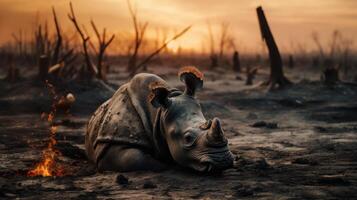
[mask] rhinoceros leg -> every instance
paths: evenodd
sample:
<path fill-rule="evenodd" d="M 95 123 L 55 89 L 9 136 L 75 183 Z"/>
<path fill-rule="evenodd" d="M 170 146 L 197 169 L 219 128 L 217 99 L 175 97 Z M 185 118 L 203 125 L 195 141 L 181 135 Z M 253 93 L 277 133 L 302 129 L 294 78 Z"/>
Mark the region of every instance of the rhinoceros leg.
<path fill-rule="evenodd" d="M 161 171 L 167 168 L 164 163 L 160 162 L 149 155 L 138 149 L 134 148 L 125 147 L 118 145 L 113 145 L 108 149 L 98 163 L 98 171 L 119 171 L 123 172 L 132 171 L 142 170 Z"/>

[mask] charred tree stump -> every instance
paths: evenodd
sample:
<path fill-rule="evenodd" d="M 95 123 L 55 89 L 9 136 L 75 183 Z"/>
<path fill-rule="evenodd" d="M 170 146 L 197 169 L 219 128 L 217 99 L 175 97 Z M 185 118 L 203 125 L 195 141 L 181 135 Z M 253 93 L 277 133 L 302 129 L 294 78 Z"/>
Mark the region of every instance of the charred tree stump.
<path fill-rule="evenodd" d="M 218 67 L 218 58 L 216 54 L 212 54 L 210 57 L 211 63 L 211 69 L 216 69 L 214 68 Z"/>
<path fill-rule="evenodd" d="M 6 62 L 8 66 L 7 74 L 5 78 L 5 80 L 10 81 L 8 82 L 13 82 L 17 80 L 19 76 L 19 71 L 14 65 L 13 60 L 13 56 L 10 54 L 8 54 L 7 57 Z"/>
<path fill-rule="evenodd" d="M 324 83 L 324 84 L 329 85 L 331 86 L 336 84 L 336 83 L 340 81 L 339 76 L 339 69 L 335 64 L 333 60 L 328 58 L 329 59 L 325 59 L 324 62 L 325 69 L 323 71 L 321 78 Z"/>
<path fill-rule="evenodd" d="M 8 64 L 9 67 L 8 68 L 7 75 L 5 79 L 6 80 L 10 82 L 16 82 L 14 81 L 18 80 L 19 76 L 19 69 L 15 67 L 13 63 L 11 62 L 13 61 L 9 61 Z"/>
<path fill-rule="evenodd" d="M 331 60 L 326 60 L 325 63 L 326 67 L 327 66 L 323 72 L 322 77 L 322 81 L 327 85 L 334 85 L 340 81 L 339 72 L 339 71 L 338 67 L 334 67 Z"/>
<path fill-rule="evenodd" d="M 253 84 L 253 80 L 254 80 L 256 73 L 257 75 L 258 68 L 254 68 L 252 69 L 249 67 L 248 66 L 246 73 L 246 77 L 247 75 L 246 80 L 246 85 L 251 85 Z"/>
<path fill-rule="evenodd" d="M 48 56 L 47 55 L 44 55 L 40 56 L 38 63 L 39 69 L 39 79 L 44 81 L 45 80 L 47 79 L 49 68 L 50 61 Z"/>
<path fill-rule="evenodd" d="M 14 67 L 11 63 L 11 65 L 9 65 L 8 74 L 7 72 L 6 80 L 8 80 L 10 82 L 14 82 L 18 79 L 19 75 L 19 71 L 18 68 Z"/>
<path fill-rule="evenodd" d="M 261 32 L 262 36 L 262 38 L 265 42 L 267 46 L 269 52 L 270 68 L 270 79 L 265 83 L 264 84 L 269 86 L 270 89 L 274 89 L 277 84 L 278 88 L 282 88 L 286 86 L 291 84 L 291 80 L 290 82 L 284 75 L 283 70 L 283 65 L 280 53 L 277 45 L 275 41 L 264 13 L 263 9 L 259 6 L 256 10 L 257 10 L 257 14 Z"/>
<path fill-rule="evenodd" d="M 241 72 L 241 65 L 240 61 L 239 52 L 237 51 L 235 51 L 233 55 L 233 70 L 238 73 Z"/>
<path fill-rule="evenodd" d="M 339 70 L 337 68 L 333 67 L 327 67 L 323 72 L 323 77 L 322 75 L 323 82 L 327 85 L 334 85 L 338 82 L 340 81 L 339 76 Z"/>
<path fill-rule="evenodd" d="M 290 54 L 288 58 L 288 64 L 289 68 L 294 68 L 295 64 L 294 58 L 293 55 Z"/>

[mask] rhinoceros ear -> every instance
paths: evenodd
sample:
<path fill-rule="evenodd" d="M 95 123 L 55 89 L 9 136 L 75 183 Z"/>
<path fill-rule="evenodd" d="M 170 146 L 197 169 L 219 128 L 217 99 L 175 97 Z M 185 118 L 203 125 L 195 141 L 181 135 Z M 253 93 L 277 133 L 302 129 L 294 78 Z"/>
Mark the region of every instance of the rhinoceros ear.
<path fill-rule="evenodd" d="M 153 106 L 157 108 L 159 107 L 168 108 L 168 107 L 171 103 L 168 97 L 170 93 L 168 88 L 166 86 L 159 82 L 154 82 L 150 84 L 149 87 L 151 91 L 148 97 L 149 101 Z"/>
<path fill-rule="evenodd" d="M 189 67 L 184 67 L 180 69 L 179 74 L 178 74 L 181 81 L 185 83 L 186 86 L 185 93 L 186 94 L 190 96 L 194 96 L 197 90 L 202 88 L 203 86 L 203 73 L 197 69 L 198 68 L 191 66 L 187 66 Z"/>

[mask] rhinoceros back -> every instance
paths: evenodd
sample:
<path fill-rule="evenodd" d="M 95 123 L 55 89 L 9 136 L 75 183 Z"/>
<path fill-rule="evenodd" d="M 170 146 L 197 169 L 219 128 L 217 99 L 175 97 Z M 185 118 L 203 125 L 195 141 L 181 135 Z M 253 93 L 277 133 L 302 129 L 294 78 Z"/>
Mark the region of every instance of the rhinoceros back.
<path fill-rule="evenodd" d="M 87 128 L 86 139 L 86 149 L 89 159 L 94 162 L 97 163 L 108 147 L 113 144 L 119 144 L 144 149 L 148 151 L 153 151 L 153 126 L 157 111 L 148 101 L 148 96 L 150 92 L 149 86 L 151 82 L 158 81 L 166 85 L 165 81 L 156 75 L 143 73 L 137 75 L 128 83 L 121 86 L 115 93 L 112 98 L 105 102 L 98 108 L 89 121 Z"/>

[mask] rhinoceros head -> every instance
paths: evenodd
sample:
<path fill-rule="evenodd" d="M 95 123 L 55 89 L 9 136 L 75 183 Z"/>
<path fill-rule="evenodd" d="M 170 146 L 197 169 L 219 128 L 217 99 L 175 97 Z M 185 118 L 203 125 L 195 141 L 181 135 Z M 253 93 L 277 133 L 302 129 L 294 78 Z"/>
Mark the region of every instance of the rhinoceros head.
<path fill-rule="evenodd" d="M 174 160 L 181 165 L 199 171 L 203 172 L 222 171 L 232 166 L 233 162 L 233 158 L 232 154 L 229 150 L 227 140 L 221 127 L 220 119 L 216 118 L 210 120 L 206 120 L 202 112 L 201 106 L 199 102 L 195 97 L 196 91 L 202 88 L 203 84 L 203 75 L 199 70 L 194 67 L 185 67 L 180 70 L 179 75 L 181 81 L 185 83 L 186 88 L 182 94 L 171 97 L 168 89 L 162 85 L 156 84 L 151 87 L 152 91 L 150 99 L 153 106 L 161 108 L 161 123 L 160 128 L 163 136 L 166 142 L 171 155 Z"/>

